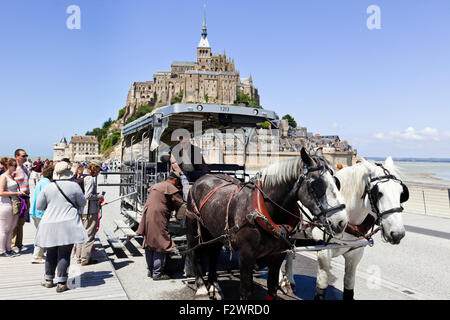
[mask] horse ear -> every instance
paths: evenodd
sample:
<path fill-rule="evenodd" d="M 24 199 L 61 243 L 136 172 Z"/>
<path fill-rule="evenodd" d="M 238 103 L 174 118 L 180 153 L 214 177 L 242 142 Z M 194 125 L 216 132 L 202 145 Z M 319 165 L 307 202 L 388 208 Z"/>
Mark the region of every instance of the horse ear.
<path fill-rule="evenodd" d="M 304 164 L 309 167 L 314 165 L 314 163 L 310 156 L 309 155 L 306 151 L 304 147 L 302 147 L 301 152 L 301 157 Z"/>
<path fill-rule="evenodd" d="M 315 156 L 323 157 L 323 147 L 318 147 L 320 148 L 317 148 L 315 154 L 317 155 Z"/>
<path fill-rule="evenodd" d="M 390 156 L 386 158 L 385 162 L 385 166 L 388 167 L 394 167 L 394 162 L 391 156 Z"/>

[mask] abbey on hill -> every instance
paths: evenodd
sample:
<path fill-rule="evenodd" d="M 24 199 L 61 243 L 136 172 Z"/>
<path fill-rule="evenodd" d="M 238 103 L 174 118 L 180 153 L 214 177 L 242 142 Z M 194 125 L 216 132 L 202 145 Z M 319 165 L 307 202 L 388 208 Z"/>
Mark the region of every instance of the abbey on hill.
<path fill-rule="evenodd" d="M 133 116 L 137 108 L 144 105 L 151 105 L 157 107 L 178 103 L 205 103 L 232 104 L 238 99 L 238 93 L 245 94 L 259 106 L 259 99 L 258 90 L 253 86 L 252 77 L 246 78 L 240 78 L 240 74 L 235 68 L 234 59 L 227 58 L 225 52 L 221 54 L 212 54 L 208 40 L 206 22 L 204 18 L 200 42 L 197 47 L 197 61 L 174 61 L 171 66 L 171 71 L 160 71 L 153 75 L 153 81 L 139 82 L 134 82 L 129 91 L 126 103 L 125 120 Z"/>

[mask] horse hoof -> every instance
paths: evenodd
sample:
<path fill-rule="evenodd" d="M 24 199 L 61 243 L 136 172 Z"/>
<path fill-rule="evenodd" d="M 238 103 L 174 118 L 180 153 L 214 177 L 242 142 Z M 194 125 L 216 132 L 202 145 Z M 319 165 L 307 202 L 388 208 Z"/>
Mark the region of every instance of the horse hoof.
<path fill-rule="evenodd" d="M 352 289 L 346 289 L 344 288 L 343 296 L 343 300 L 349 301 L 354 300 L 354 290 Z"/>
<path fill-rule="evenodd" d="M 216 282 L 210 286 L 208 290 L 208 291 L 210 299 L 215 300 L 223 300 L 224 297 L 221 289 L 218 283 Z"/>
<path fill-rule="evenodd" d="M 314 300 L 325 300 L 326 289 L 321 289 L 317 288 L 316 290 L 316 294 L 314 298 Z"/>
<path fill-rule="evenodd" d="M 294 294 L 294 291 L 291 285 L 287 284 L 289 285 L 286 285 L 285 289 L 287 294 L 290 295 Z"/>
<path fill-rule="evenodd" d="M 209 293 L 206 287 L 207 286 L 202 286 L 197 289 L 194 299 L 197 300 L 209 300 Z"/>

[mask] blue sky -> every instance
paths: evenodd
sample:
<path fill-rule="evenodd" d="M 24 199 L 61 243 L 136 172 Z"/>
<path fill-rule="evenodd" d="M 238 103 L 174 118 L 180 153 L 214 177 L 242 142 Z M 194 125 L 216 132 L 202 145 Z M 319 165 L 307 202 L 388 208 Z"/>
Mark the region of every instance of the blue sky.
<path fill-rule="evenodd" d="M 450 21 L 450 1 L 360 0 L 287 0 L 283 1 L 241 0 L 208 0 L 207 5 L 208 39 L 214 52 L 224 52 L 234 59 L 242 78 L 252 74 L 254 83 L 259 90 L 263 107 L 277 111 L 280 116 L 289 113 L 303 126 L 314 133 L 337 134 L 351 143 L 362 156 L 427 157 L 450 157 Z M 52 145 L 63 137 L 81 134 L 100 125 L 110 117 L 116 119 L 118 110 L 125 105 L 127 93 L 132 82 L 151 80 L 156 71 L 169 69 L 173 60 L 195 60 L 196 47 L 200 38 L 204 2 L 200 0 L 34 0 L 0 0 L 0 101 L 2 137 L 0 141 L 0 154 L 10 154 L 18 147 L 25 148 L 30 155 L 52 156 Z M 72 3 L 81 7 L 81 30 L 70 30 L 66 27 L 67 9 Z M 381 30 L 369 30 L 366 25 L 368 6 L 374 4 L 381 8 Z"/>

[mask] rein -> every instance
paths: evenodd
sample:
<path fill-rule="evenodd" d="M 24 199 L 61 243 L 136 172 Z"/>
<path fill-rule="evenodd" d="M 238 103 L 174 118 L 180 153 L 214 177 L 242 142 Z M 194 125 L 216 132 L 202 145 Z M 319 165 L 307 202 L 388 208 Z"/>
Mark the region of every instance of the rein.
<path fill-rule="evenodd" d="M 274 201 L 263 191 L 259 180 L 253 179 L 245 183 L 237 183 L 237 181 L 229 180 L 220 176 L 215 176 L 228 182 L 223 185 L 217 187 L 208 194 L 198 208 L 190 190 L 192 206 L 194 210 L 194 214 L 190 214 L 189 216 L 196 219 L 198 224 L 199 244 L 193 248 L 179 253 L 184 254 L 192 251 L 201 246 L 213 243 L 224 239 L 228 240 L 231 249 L 231 232 L 228 222 L 230 204 L 234 196 L 238 193 L 246 186 L 250 184 L 259 191 L 263 198 L 271 203 L 281 211 L 300 220 L 294 228 L 287 230 L 287 234 L 283 235 L 280 227 L 273 222 L 269 216 L 256 210 L 254 210 L 246 216 L 248 221 L 253 222 L 256 218 L 259 225 L 264 229 L 276 237 L 282 239 L 292 250 L 293 244 L 289 241 L 289 237 L 300 225 L 304 225 L 302 214 L 298 215 L 293 213 Z M 202 221 L 200 211 L 211 197 L 220 189 L 233 184 L 237 185 L 231 194 L 229 198 L 226 210 L 226 218 L 225 233 L 218 237 L 207 242 L 201 242 L 200 222 L 204 227 L 204 222 Z M 325 242 L 328 243 L 334 235 L 329 224 L 324 227 L 317 221 L 328 224 L 326 216 L 331 213 L 345 209 L 345 204 L 325 209 L 312 188 L 310 182 L 309 174 L 313 172 L 319 171 L 323 172 L 326 168 L 322 165 L 319 166 L 309 168 L 305 166 L 302 173 L 295 183 L 291 193 L 296 194 L 300 188 L 302 184 L 306 181 L 308 185 L 308 192 L 315 202 L 320 211 L 319 215 L 312 219 L 303 208 L 297 204 L 299 210 L 310 220 L 309 224 L 320 228 L 324 233 L 324 241 L 327 234 L 329 239 Z M 243 226 L 239 226 L 234 232 L 236 232 Z M 262 225 L 262 221 L 266 224 Z"/>

